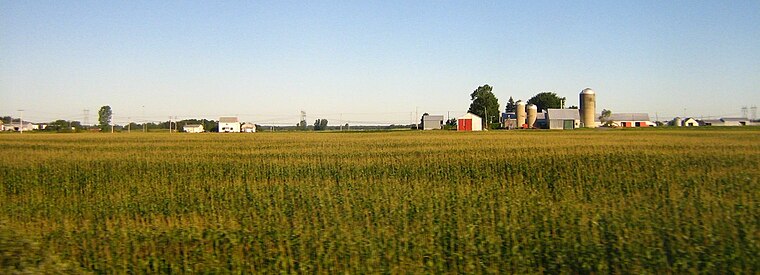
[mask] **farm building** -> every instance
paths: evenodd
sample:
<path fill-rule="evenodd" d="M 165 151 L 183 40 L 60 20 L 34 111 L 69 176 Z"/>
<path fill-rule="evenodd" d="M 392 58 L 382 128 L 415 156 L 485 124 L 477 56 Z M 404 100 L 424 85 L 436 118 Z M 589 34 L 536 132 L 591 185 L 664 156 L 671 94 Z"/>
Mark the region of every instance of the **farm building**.
<path fill-rule="evenodd" d="M 432 115 L 424 114 L 422 117 L 422 122 L 421 120 L 422 125 L 421 129 L 424 130 L 430 130 L 441 129 L 443 128 L 444 120 L 444 116 L 442 115 Z"/>
<path fill-rule="evenodd" d="M 201 124 L 187 124 L 183 126 L 183 130 L 184 132 L 193 133 L 200 133 L 204 132 L 204 126 Z"/>
<path fill-rule="evenodd" d="M 720 120 L 723 122 L 724 126 L 743 126 L 750 125 L 751 123 L 750 119 L 744 118 L 721 118 Z"/>
<path fill-rule="evenodd" d="M 502 113 L 501 120 L 502 127 L 506 129 L 513 129 L 517 128 L 517 116 L 515 112 L 509 112 L 507 113 Z"/>
<path fill-rule="evenodd" d="M 691 127 L 698 126 L 700 125 L 698 121 L 695 119 L 691 117 L 690 117 L 683 120 L 681 125 L 685 127 Z"/>
<path fill-rule="evenodd" d="M 547 112 L 545 113 L 546 119 L 546 124 L 548 129 L 574 129 L 580 127 L 580 114 L 578 109 L 547 109 Z"/>
<path fill-rule="evenodd" d="M 632 127 L 651 127 L 655 126 L 655 123 L 651 121 L 649 115 L 646 113 L 612 113 L 609 118 L 612 121 L 616 124 L 621 127 L 627 128 Z"/>
<path fill-rule="evenodd" d="M 241 127 L 241 131 L 245 133 L 254 133 L 256 132 L 256 128 L 255 124 L 251 123 L 244 123 Z"/>
<path fill-rule="evenodd" d="M 482 124 L 482 118 L 472 113 L 468 113 L 463 116 L 458 118 L 457 119 L 457 131 L 483 131 Z"/>
<path fill-rule="evenodd" d="M 218 126 L 219 132 L 228 132 L 239 133 L 241 130 L 241 125 L 237 117 L 220 117 Z"/>

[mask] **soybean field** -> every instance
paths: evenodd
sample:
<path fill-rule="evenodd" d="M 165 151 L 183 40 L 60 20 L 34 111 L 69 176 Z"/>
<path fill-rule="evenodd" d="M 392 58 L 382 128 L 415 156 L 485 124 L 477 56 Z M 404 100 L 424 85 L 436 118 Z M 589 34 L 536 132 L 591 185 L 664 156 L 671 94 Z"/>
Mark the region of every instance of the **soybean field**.
<path fill-rule="evenodd" d="M 47 273 L 547 273 L 760 273 L 760 127 L 730 128 L 539 131 L 522 130 L 467 133 L 446 131 L 352 132 L 294 132 L 242 134 L 190 134 L 172 133 L 0 134 L 0 273 L 24 272 Z"/>

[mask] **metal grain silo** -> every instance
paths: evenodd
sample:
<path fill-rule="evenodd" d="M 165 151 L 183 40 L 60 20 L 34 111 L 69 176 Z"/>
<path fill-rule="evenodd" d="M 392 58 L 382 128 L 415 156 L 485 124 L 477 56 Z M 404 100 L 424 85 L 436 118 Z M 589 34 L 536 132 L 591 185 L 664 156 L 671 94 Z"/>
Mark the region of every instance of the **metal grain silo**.
<path fill-rule="evenodd" d="M 526 103 L 522 101 L 518 101 L 516 104 L 516 112 L 515 110 L 516 116 L 516 120 L 517 126 L 518 128 L 522 128 L 525 123 L 526 125 Z"/>
<path fill-rule="evenodd" d="M 537 118 L 537 106 L 532 104 L 531 104 L 527 106 L 527 120 L 528 128 L 533 128 Z"/>
<path fill-rule="evenodd" d="M 683 122 L 681 118 L 679 117 L 675 117 L 677 118 L 674 118 L 673 122 L 673 126 L 679 127 L 683 125 Z"/>
<path fill-rule="evenodd" d="M 583 127 L 590 128 L 596 128 L 595 117 L 595 109 L 596 105 L 595 100 L 595 93 L 591 88 L 587 88 L 582 90 L 580 94 L 580 119 Z"/>

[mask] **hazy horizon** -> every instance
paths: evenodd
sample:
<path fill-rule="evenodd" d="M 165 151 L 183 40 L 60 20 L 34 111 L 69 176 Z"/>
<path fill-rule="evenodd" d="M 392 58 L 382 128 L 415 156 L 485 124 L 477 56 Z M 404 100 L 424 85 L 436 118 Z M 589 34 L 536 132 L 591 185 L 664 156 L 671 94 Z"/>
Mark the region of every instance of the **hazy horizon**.
<path fill-rule="evenodd" d="M 470 102 L 469 94 L 480 85 L 490 84 L 503 110 L 509 97 L 525 100 L 542 91 L 553 91 L 567 99 L 566 106 L 578 105 L 578 93 L 587 86 L 597 91 L 597 107 L 615 112 L 646 112 L 660 120 L 675 116 L 714 117 L 741 117 L 741 108 L 760 104 L 760 29 L 760 1 L 701 1 L 679 2 L 641 1 L 596 1 L 561 3 L 551 1 L 509 2 L 362 1 L 358 2 L 320 1 L 222 2 L 1 1 L 0 6 L 0 115 L 18 116 L 23 108 L 25 121 L 46 122 L 57 119 L 84 121 L 84 109 L 89 110 L 89 124 L 95 124 L 100 106 L 111 105 L 116 125 L 132 121 L 165 121 L 171 117 L 216 119 L 220 116 L 237 115 L 243 120 L 261 124 L 295 125 L 305 110 L 307 123 L 325 117 L 332 124 L 409 124 L 425 113 L 457 116 L 466 112 Z"/>

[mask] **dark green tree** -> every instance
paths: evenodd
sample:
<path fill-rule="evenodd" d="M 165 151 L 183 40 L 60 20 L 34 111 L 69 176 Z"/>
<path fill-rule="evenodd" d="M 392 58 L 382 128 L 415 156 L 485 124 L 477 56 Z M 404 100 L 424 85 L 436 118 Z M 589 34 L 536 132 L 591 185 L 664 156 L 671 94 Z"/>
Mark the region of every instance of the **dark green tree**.
<path fill-rule="evenodd" d="M 505 112 L 509 113 L 512 112 L 516 112 L 516 106 L 515 102 L 511 96 L 510 97 L 507 104 L 506 103 Z"/>
<path fill-rule="evenodd" d="M 105 132 L 106 131 L 111 129 L 107 129 L 110 125 L 112 117 L 112 110 L 110 106 L 106 105 L 107 106 L 102 106 L 98 112 L 99 118 L 98 118 L 100 130 Z"/>
<path fill-rule="evenodd" d="M 614 125 L 614 121 L 610 119 L 611 115 L 612 114 L 610 110 L 604 109 L 603 109 L 600 116 L 599 115 L 599 119 L 603 126 L 610 127 Z"/>
<path fill-rule="evenodd" d="M 314 124 L 314 130 L 318 131 L 321 130 L 326 130 L 328 122 L 327 119 L 317 119 Z"/>
<path fill-rule="evenodd" d="M 487 126 L 491 122 L 498 122 L 500 114 L 500 108 L 498 100 L 492 92 L 492 87 L 486 84 L 486 85 L 481 86 L 471 93 L 471 98 L 472 102 L 469 108 L 468 112 L 475 114 L 483 118 Z"/>
<path fill-rule="evenodd" d="M 531 98 L 527 102 L 528 104 L 532 104 L 537 106 L 538 112 L 541 112 L 545 110 L 550 108 L 554 109 L 561 108 L 565 98 L 557 96 L 557 94 L 553 92 L 541 92 Z"/>

